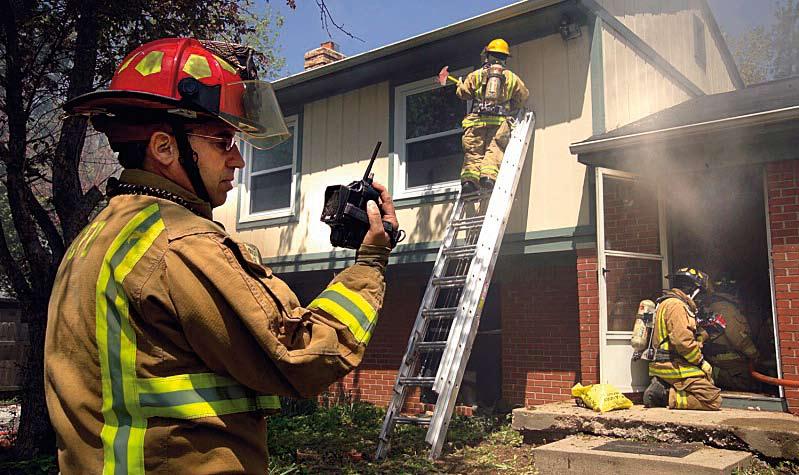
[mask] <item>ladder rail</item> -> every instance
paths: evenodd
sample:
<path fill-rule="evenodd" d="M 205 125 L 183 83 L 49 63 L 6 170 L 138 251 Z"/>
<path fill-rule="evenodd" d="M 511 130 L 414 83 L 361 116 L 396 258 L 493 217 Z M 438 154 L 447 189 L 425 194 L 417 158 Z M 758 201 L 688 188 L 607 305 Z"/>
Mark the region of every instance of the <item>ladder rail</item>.
<path fill-rule="evenodd" d="M 469 309 L 459 323 L 460 327 L 451 329 L 445 353 L 449 351 L 448 360 L 442 359 L 436 379 L 439 395 L 426 437 L 426 441 L 431 444 L 430 457 L 434 459 L 440 455 L 465 370 L 476 334 L 483 306 L 491 281 L 515 194 L 529 147 L 533 140 L 535 118 L 532 112 L 528 112 L 520 125 L 525 128 L 523 137 L 512 136 L 505 155 L 510 163 L 503 163 L 497 182 L 497 187 L 492 195 L 485 217 L 485 223 L 490 224 L 489 219 L 500 219 L 495 233 L 481 233 L 478 243 L 478 248 L 484 247 L 491 252 L 481 258 L 487 258 L 489 262 L 478 262 L 481 257 L 479 253 L 475 256 L 472 268 L 485 266 L 484 273 L 478 274 L 475 283 L 467 282 L 468 296 L 465 291 L 460 302 L 469 302 L 461 305 Z"/>
<path fill-rule="evenodd" d="M 454 359 L 463 349 L 463 345 L 459 341 L 464 328 L 468 328 L 472 320 L 480 317 L 484 300 L 483 287 L 490 284 L 491 275 L 486 276 L 489 267 L 496 257 L 491 254 L 500 247 L 525 158 L 519 155 L 527 150 L 534 125 L 533 113 L 529 113 L 516 129 L 526 127 L 524 138 L 512 137 L 507 146 L 506 151 L 494 191 L 488 204 L 481 233 L 476 246 L 476 251 L 458 307 L 463 309 L 453 321 L 448 337 L 448 343 L 439 365 L 433 390 L 440 393 Z M 518 147 L 518 155 L 514 153 Z"/>
<path fill-rule="evenodd" d="M 386 456 L 390 447 L 390 436 L 396 423 L 412 423 L 423 419 L 402 416 L 401 412 L 411 387 L 432 387 L 438 397 L 432 417 L 424 419 L 429 427 L 426 438 L 431 447 L 430 457 L 435 458 L 440 454 L 463 375 L 472 347 L 504 232 L 535 124 L 534 114 L 528 111 L 513 131 L 506 150 L 494 190 L 467 195 L 459 194 L 455 204 L 419 309 L 397 377 L 381 431 L 376 456 L 379 460 Z M 435 377 L 425 376 L 417 364 L 421 355 L 437 350 L 441 355 Z M 440 327 L 430 327 L 430 322 L 451 316 L 446 342 L 441 337 Z M 436 308 L 442 289 L 459 289 L 454 296 L 457 301 L 453 303 L 448 293 L 442 308 Z M 487 200 L 487 209 L 483 216 L 463 216 L 468 207 L 476 204 L 485 210 Z M 467 236 L 466 246 L 457 239 L 458 232 L 471 229 L 480 230 Z M 454 275 L 446 275 L 453 261 L 457 267 Z M 435 332 L 433 340 L 428 339 L 430 330 Z M 427 365 L 425 358 L 421 365 Z M 420 374 L 412 374 L 416 369 Z"/>
<path fill-rule="evenodd" d="M 438 296 L 438 290 L 432 283 L 446 272 L 447 260 L 444 253 L 454 242 L 459 230 L 451 224 L 460 217 L 466 203 L 459 192 L 458 199 L 453 207 L 452 214 L 440 248 L 419 309 L 398 374 L 394 387 L 392 398 L 389 404 L 381 431 L 376 457 L 380 459 L 386 455 L 389 447 L 389 436 L 395 424 L 395 420 L 401 412 L 408 394 L 408 387 L 401 382 L 401 378 L 410 377 L 408 373 L 416 363 L 416 347 L 419 339 L 423 338 L 430 320 L 424 313 L 425 309 L 432 308 Z"/>

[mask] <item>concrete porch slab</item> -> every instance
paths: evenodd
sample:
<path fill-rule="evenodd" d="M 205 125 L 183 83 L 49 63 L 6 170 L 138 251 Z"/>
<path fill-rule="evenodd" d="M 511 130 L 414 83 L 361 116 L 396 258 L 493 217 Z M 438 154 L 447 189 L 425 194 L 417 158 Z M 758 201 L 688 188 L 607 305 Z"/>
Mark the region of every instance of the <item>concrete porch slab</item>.
<path fill-rule="evenodd" d="M 565 401 L 514 410 L 512 427 L 524 434 L 526 438 L 556 440 L 579 433 L 620 438 L 666 442 L 700 442 L 712 447 L 724 449 L 754 452 L 766 457 L 790 460 L 799 460 L 799 418 L 790 414 L 736 409 L 723 409 L 717 412 L 684 410 L 676 411 L 663 408 L 647 409 L 640 405 L 636 405 L 629 409 L 600 414 L 589 409 L 577 407 L 573 401 Z"/>
<path fill-rule="evenodd" d="M 751 454 L 746 452 L 709 448 L 700 444 L 692 444 L 684 453 L 667 455 L 655 455 L 648 453 L 628 453 L 617 451 L 604 450 L 606 444 L 619 439 L 585 436 L 572 436 L 563 440 L 538 447 L 534 449 L 536 467 L 541 475 L 580 474 L 659 475 L 671 473 L 689 473 L 693 475 L 731 475 L 735 469 L 743 469 L 749 467 L 753 459 Z M 655 444 L 643 442 L 641 452 L 646 452 L 648 447 Z M 652 447 L 651 452 L 658 452 L 658 447 Z"/>

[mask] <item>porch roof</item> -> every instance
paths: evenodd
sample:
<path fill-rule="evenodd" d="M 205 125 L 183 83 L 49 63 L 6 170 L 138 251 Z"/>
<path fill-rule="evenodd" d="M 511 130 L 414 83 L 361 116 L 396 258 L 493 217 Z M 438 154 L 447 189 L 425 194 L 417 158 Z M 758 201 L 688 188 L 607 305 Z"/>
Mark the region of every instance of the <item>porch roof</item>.
<path fill-rule="evenodd" d="M 697 97 L 609 132 L 596 135 L 570 146 L 571 152 L 578 155 L 578 160 L 583 164 L 626 169 L 635 167 L 635 161 L 644 162 L 665 155 L 677 160 L 686 154 L 694 159 L 699 156 L 707 160 L 757 162 L 796 157 L 796 131 L 799 126 L 799 78 L 790 78 L 760 84 L 729 92 Z M 727 152 L 727 157 L 712 156 Z M 779 149 L 779 153 L 770 153 Z"/>

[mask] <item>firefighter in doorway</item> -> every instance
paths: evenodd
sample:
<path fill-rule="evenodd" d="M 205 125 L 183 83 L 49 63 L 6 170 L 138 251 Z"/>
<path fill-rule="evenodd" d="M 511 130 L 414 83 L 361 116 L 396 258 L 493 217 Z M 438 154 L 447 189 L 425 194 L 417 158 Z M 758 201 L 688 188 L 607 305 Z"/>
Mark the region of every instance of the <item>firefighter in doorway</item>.
<path fill-rule="evenodd" d="M 649 374 L 652 378 L 651 383 L 644 393 L 644 404 L 648 407 L 667 406 L 672 409 L 718 410 L 721 405 L 720 389 L 714 385 L 712 377 L 712 365 L 704 359 L 696 321 L 697 305 L 706 294 L 709 286 L 709 278 L 704 272 L 691 268 L 682 268 L 669 277 L 672 289 L 664 292 L 656 307 L 652 345 L 654 349 L 654 358 L 649 364 Z"/>
<path fill-rule="evenodd" d="M 749 370 L 749 362 L 755 362 L 759 360 L 760 356 L 757 348 L 752 340 L 750 327 L 746 318 L 740 309 L 742 305 L 736 294 L 736 286 L 734 280 L 724 279 L 717 283 L 708 296 L 705 305 L 711 313 L 721 314 L 726 322 L 724 332 L 714 338 L 712 337 L 704 343 L 703 352 L 713 367 L 713 378 L 718 386 L 728 390 L 741 391 L 751 391 L 755 389 L 755 383 L 751 377 Z"/>
<path fill-rule="evenodd" d="M 493 39 L 482 51 L 482 66 L 468 75 L 464 81 L 458 81 L 456 93 L 461 100 L 472 100 L 472 110 L 462 121 L 463 135 L 462 142 L 464 153 L 464 162 L 461 174 L 462 192 L 466 194 L 478 191 L 478 184 L 487 189 L 493 188 L 510 134 L 508 119 L 529 98 L 529 92 L 522 80 L 506 67 L 506 63 L 510 55 L 508 43 L 502 39 Z"/>

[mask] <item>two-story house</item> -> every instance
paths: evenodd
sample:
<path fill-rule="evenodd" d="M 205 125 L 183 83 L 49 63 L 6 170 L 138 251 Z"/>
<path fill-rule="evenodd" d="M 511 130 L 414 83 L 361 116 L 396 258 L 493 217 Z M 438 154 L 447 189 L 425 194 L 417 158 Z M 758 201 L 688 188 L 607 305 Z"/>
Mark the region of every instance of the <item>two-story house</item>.
<path fill-rule="evenodd" d="M 376 141 L 384 142 L 374 168 L 376 180 L 388 185 L 394 197 L 400 223 L 409 236 L 392 254 L 385 305 L 362 366 L 333 388 L 379 404 L 386 404 L 457 192 L 462 159 L 460 122 L 468 105 L 455 97 L 453 85 L 439 86 L 435 75 L 446 64 L 454 76 L 464 76 L 479 64 L 480 50 L 493 38 L 502 37 L 512 45 L 509 67 L 525 81 L 531 93 L 527 106 L 536 112 L 535 143 L 528 154 L 461 394 L 464 403 L 527 405 L 569 398 L 573 383 L 611 382 L 626 392 L 641 391 L 646 384 L 646 366 L 631 363 L 629 340 L 638 299 L 656 297 L 672 267 L 694 259 L 701 266 L 705 255 L 684 251 L 702 217 L 676 221 L 659 195 L 672 199 L 661 175 L 640 173 L 638 179 L 622 164 L 612 171 L 612 161 L 593 162 L 581 153 L 624 126 L 686 101 L 743 88 L 740 76 L 705 0 L 527 0 L 371 51 L 337 60 L 276 81 L 274 85 L 292 134 L 292 139 L 270 151 L 242 150 L 247 162 L 226 204 L 214 216 L 241 239 L 259 246 L 265 263 L 290 284 L 302 302 L 308 304 L 338 270 L 353 262 L 354 252 L 331 248 L 328 227 L 320 221 L 325 187 L 360 179 Z M 762 183 L 737 202 L 763 204 L 762 174 L 733 173 L 716 175 L 715 187 L 734 177 L 743 185 Z M 764 254 L 755 266 L 765 270 L 758 283 L 762 295 L 773 295 Z M 765 247 L 766 222 L 760 226 Z M 735 256 L 730 250 L 715 258 Z M 759 192 L 759 201 L 746 201 Z"/>

